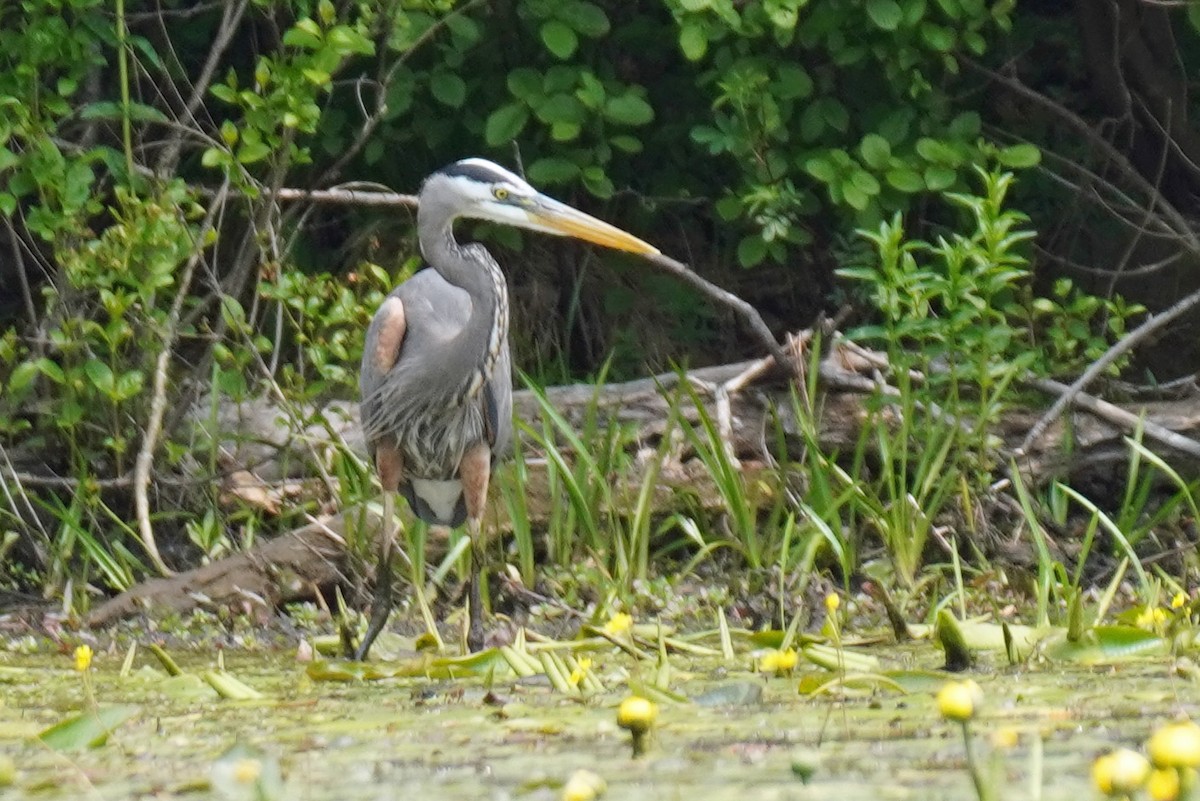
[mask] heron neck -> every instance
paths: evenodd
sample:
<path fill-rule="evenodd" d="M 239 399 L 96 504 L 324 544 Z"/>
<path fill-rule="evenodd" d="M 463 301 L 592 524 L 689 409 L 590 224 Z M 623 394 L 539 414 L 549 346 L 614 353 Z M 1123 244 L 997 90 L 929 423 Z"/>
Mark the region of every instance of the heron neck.
<path fill-rule="evenodd" d="M 445 280 L 467 292 L 472 306 L 467 323 L 448 347 L 444 373 L 459 376 L 468 382 L 469 394 L 474 394 L 491 374 L 507 335 L 508 319 L 507 289 L 505 279 L 496 262 L 481 244 L 460 245 L 453 236 L 453 219 L 431 220 L 418 213 L 419 238 L 425 259 Z"/>

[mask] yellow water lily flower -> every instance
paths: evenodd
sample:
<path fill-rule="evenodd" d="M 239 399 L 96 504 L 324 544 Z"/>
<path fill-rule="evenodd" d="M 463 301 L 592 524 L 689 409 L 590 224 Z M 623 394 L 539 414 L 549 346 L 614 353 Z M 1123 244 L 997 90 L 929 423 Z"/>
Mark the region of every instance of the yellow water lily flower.
<path fill-rule="evenodd" d="M 1142 754 L 1127 748 L 1120 748 L 1098 757 L 1094 762 L 1092 768 L 1092 778 L 1097 789 L 1103 794 L 1109 796 L 1127 796 L 1141 788 L 1150 776 L 1150 764 Z"/>
<path fill-rule="evenodd" d="M 1135 625 L 1140 628 L 1152 631 L 1161 631 L 1168 619 L 1168 614 L 1166 610 L 1160 607 L 1143 609 L 1137 616 L 1135 620 Z"/>
<path fill-rule="evenodd" d="M 1200 726 L 1191 721 L 1181 721 L 1166 725 L 1154 732 L 1147 743 L 1147 751 L 1153 764 L 1160 768 L 1200 768 Z"/>
<path fill-rule="evenodd" d="M 840 597 L 835 593 L 831 592 L 825 596 L 824 602 L 826 609 L 829 614 L 835 613 L 838 609 L 840 605 Z"/>
<path fill-rule="evenodd" d="M 1174 595 L 1171 601 L 1171 609 L 1181 609 L 1188 601 L 1188 595 L 1184 592 L 1180 591 Z"/>
<path fill-rule="evenodd" d="M 1152 770 L 1146 784 L 1146 792 L 1151 801 L 1174 801 L 1179 797 L 1181 786 L 1180 771 L 1176 769 L 1160 769 Z"/>
<path fill-rule="evenodd" d="M 798 659 L 796 650 L 792 648 L 784 650 L 771 650 L 762 655 L 759 662 L 759 671 L 765 673 L 773 673 L 777 676 L 789 675 L 797 665 Z"/>
<path fill-rule="evenodd" d="M 75 669 L 79 672 L 85 672 L 90 668 L 93 657 L 93 651 L 89 645 L 84 644 L 77 647 L 74 652 Z"/>
<path fill-rule="evenodd" d="M 969 679 L 961 681 L 951 681 L 944 684 L 937 694 L 937 706 L 942 716 L 948 720 L 964 723 L 972 719 L 983 699 L 982 690 L 974 680 Z"/>
<path fill-rule="evenodd" d="M 593 663 L 591 658 L 586 657 L 582 657 L 577 660 L 577 665 L 568 677 L 568 681 L 573 687 L 577 687 L 587 676 Z"/>
<path fill-rule="evenodd" d="M 629 696 L 619 705 L 617 718 L 618 726 L 637 734 L 644 733 L 652 727 L 657 717 L 657 705 L 647 699 L 637 696 Z"/>
<path fill-rule="evenodd" d="M 604 625 L 603 630 L 607 635 L 614 636 L 619 635 L 629 631 L 632 627 L 633 621 L 632 617 L 627 613 L 621 612 L 612 616 Z"/>
<path fill-rule="evenodd" d="M 603 794 L 607 788 L 605 780 L 594 772 L 585 769 L 581 769 L 574 772 L 563 787 L 562 801 L 593 801 Z"/>

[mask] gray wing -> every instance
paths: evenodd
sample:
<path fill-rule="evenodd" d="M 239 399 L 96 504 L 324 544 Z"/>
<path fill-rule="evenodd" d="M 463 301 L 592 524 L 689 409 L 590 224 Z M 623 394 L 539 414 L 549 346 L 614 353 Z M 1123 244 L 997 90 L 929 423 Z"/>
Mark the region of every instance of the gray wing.
<path fill-rule="evenodd" d="M 412 358 L 456 336 L 466 324 L 471 310 L 471 302 L 467 292 L 447 282 L 434 269 L 424 269 L 399 285 L 387 296 L 401 301 L 405 328 L 397 352 L 390 354 L 390 363 L 377 352 L 380 343 L 386 339 L 385 333 L 389 320 L 383 312 L 387 303 L 373 319 L 367 331 L 360 376 L 360 389 L 364 400 L 372 398 L 392 366 L 402 358 Z"/>
<path fill-rule="evenodd" d="M 493 464 L 499 459 L 508 456 L 511 449 L 513 428 L 511 357 L 507 338 L 503 343 L 491 378 L 485 383 L 482 394 L 485 428 L 492 453 Z"/>

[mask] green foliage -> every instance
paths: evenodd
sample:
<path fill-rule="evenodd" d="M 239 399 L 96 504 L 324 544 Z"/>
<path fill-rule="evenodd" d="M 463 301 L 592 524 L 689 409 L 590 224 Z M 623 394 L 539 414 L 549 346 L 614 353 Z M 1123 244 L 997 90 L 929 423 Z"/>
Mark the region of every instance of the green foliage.
<path fill-rule="evenodd" d="M 968 166 L 994 158 L 1008 167 L 1030 166 L 1038 161 L 1037 149 L 1024 145 L 998 149 L 983 138 L 980 114 L 948 104 L 944 88 L 959 79 L 958 53 L 985 54 L 991 38 L 1009 29 L 1012 3 L 939 2 L 878 0 L 859 5 L 809 4 L 795 0 L 740 4 L 725 0 L 671 0 L 669 5 L 679 27 L 678 42 L 685 57 L 705 69 L 699 79 L 712 98 L 712 121 L 695 121 L 690 137 L 711 155 L 729 157 L 736 165 L 737 180 L 717 206 L 724 220 L 745 222 L 748 229 L 737 250 L 742 265 L 752 266 L 767 258 L 784 262 L 789 246 L 807 243 L 812 221 L 823 205 L 854 224 L 875 226 L 889 209 L 906 208 L 914 195 L 964 186 Z M 806 188 L 815 180 L 823 193 Z"/>
<path fill-rule="evenodd" d="M 717 264 L 792 264 L 856 227 L 868 227 L 874 256 L 844 269 L 878 309 L 878 323 L 857 333 L 883 343 L 895 367 L 924 373 L 925 383 L 900 381 L 900 399 L 881 399 L 849 469 L 819 449 L 812 386 L 804 399 L 807 487 L 769 486 L 783 501 L 764 514 L 711 419 L 672 423 L 709 470 L 726 513 L 719 528 L 699 516 L 651 519 L 651 500 L 671 436 L 633 487 L 618 484 L 634 463 L 627 435 L 591 409 L 579 431 L 543 402 L 543 425 L 523 433 L 546 454 L 553 506 L 546 545 L 539 551 L 530 525 L 515 530 L 521 573 L 531 583 L 539 555 L 564 566 L 586 557 L 624 593 L 648 578 L 652 554 L 685 550 L 695 565 L 722 549 L 755 569 L 804 572 L 829 553 L 847 580 L 858 567 L 863 532 L 878 532 L 903 578 L 916 580 L 925 540 L 953 497 L 976 494 L 993 466 L 985 424 L 1012 399 L 1012 382 L 1023 371 L 1073 373 L 1122 334 L 1141 307 L 1087 294 L 1063 279 L 1037 299 L 1025 255 L 1026 220 L 1005 206 L 1014 171 L 1039 164 L 1033 144 L 994 145 L 986 93 L 962 75 L 963 58 L 984 58 L 1009 30 L 1012 2 L 893 0 L 819 4 L 796 0 L 670 0 L 651 9 L 603 0 L 516 0 L 507 4 L 404 0 L 382 3 L 297 0 L 199 7 L 178 18 L 142 0 L 24 0 L 0 12 L 0 233 L 18 265 L 0 267 L 28 284 L 0 303 L 0 445 L 38 454 L 66 486 L 25 490 L 31 503 L 7 502 L 3 525 L 34 532 L 44 585 L 82 599 L 88 580 L 120 589 L 143 575 L 127 483 L 146 433 L 155 378 L 161 378 L 170 414 L 153 450 L 155 476 L 193 461 L 209 470 L 198 483 L 211 486 L 224 468 L 215 450 L 171 428 L 187 404 L 207 393 L 211 404 L 281 389 L 288 401 L 353 396 L 366 321 L 414 249 L 393 232 L 408 220 L 393 214 L 367 237 L 366 212 L 321 214 L 274 201 L 271 190 L 366 178 L 408 191 L 431 169 L 473 152 L 512 162 L 519 153 L 529 179 L 560 194 L 579 191 L 626 213 L 630 196 L 669 211 L 660 238 L 701 230 Z M 244 545 L 271 522 L 257 511 L 229 513 L 211 507 L 182 518 L 155 484 L 153 523 L 171 527 L 177 542 L 207 559 Z M 640 277 L 604 296 L 611 307 L 652 301 L 690 339 L 724 334 L 720 320 L 685 293 Z M 338 451 L 328 477 L 344 506 L 374 494 L 365 465 Z M 1150 531 L 1148 470 L 1112 521 L 1133 546 Z M 422 584 L 424 529 L 408 532 L 411 579 Z M 620 365 L 640 370 L 644 344 L 624 333 Z M 515 519 L 523 516 L 523 462 L 506 494 Z M 948 222 L 963 232 L 914 241 L 906 230 L 937 230 Z M 116 479 L 117 491 L 97 489 L 96 478 Z M 982 169 L 983 192 L 967 191 Z"/>
<path fill-rule="evenodd" d="M 155 198 L 138 198 L 119 187 L 111 213 L 112 222 L 101 235 L 81 241 L 65 240 L 55 252 L 64 274 L 61 287 L 50 283 L 44 290 L 48 322 L 45 344 L 18 363 L 7 377 L 1 417 L 11 431 L 22 407 L 32 405 L 35 398 L 44 398 L 53 403 L 54 414 L 26 420 L 33 434 L 47 443 L 65 442 L 68 453 L 85 462 L 104 454 L 120 472 L 134 443 L 127 421 L 132 413 L 145 405 L 147 377 L 152 370 L 154 351 L 145 344 L 161 339 L 177 271 L 193 249 L 195 207 L 190 193 L 181 181 L 165 186 Z"/>

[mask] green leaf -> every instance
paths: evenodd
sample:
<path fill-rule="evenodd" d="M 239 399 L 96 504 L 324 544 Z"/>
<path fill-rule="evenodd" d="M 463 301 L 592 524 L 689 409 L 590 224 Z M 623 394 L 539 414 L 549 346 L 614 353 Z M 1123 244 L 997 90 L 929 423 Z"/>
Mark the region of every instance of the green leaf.
<path fill-rule="evenodd" d="M 608 17 L 602 8 L 589 2 L 578 2 L 564 5 L 558 17 L 566 22 L 578 33 L 591 38 L 596 38 L 606 35 L 611 27 Z"/>
<path fill-rule="evenodd" d="M 260 161 L 268 156 L 271 152 L 271 147 L 266 143 L 259 141 L 254 142 L 246 141 L 238 148 L 236 156 L 238 162 L 242 164 L 250 164 Z"/>
<path fill-rule="evenodd" d="M 802 141 L 813 142 L 817 140 L 824 131 L 826 125 L 820 104 L 814 103 L 805 106 L 801 115 L 800 126 L 800 133 Z"/>
<path fill-rule="evenodd" d="M 92 384 L 99 390 L 107 395 L 113 395 L 115 381 L 113 372 L 108 365 L 96 359 L 91 359 L 84 364 L 84 370 Z"/>
<path fill-rule="evenodd" d="M 5 170 L 15 165 L 20 160 L 16 153 L 6 147 L 0 146 L 0 171 Z"/>
<path fill-rule="evenodd" d="M 881 188 L 876 178 L 872 175 L 864 170 L 858 169 L 853 172 L 850 177 L 850 182 L 859 190 L 868 196 L 873 196 L 879 194 Z"/>
<path fill-rule="evenodd" d="M 528 178 L 535 183 L 554 184 L 562 184 L 574 179 L 581 173 L 578 165 L 573 162 L 561 157 L 548 157 L 535 160 L 528 169 Z"/>
<path fill-rule="evenodd" d="M 132 705 L 101 706 L 98 709 L 70 717 L 41 732 L 38 737 L 44 745 L 56 751 L 75 750 L 98 747 L 104 745 L 110 733 L 121 724 L 140 713 L 140 708 Z"/>
<path fill-rule="evenodd" d="M 615 187 L 602 168 L 598 166 L 593 166 L 582 170 L 581 177 L 587 190 L 597 197 L 605 199 L 610 198 L 615 191 Z"/>
<path fill-rule="evenodd" d="M 551 125 L 551 137 L 554 141 L 561 142 L 568 142 L 573 141 L 578 138 L 582 130 L 582 126 L 578 123 L 570 122 L 556 122 Z"/>
<path fill-rule="evenodd" d="M 879 28 L 886 31 L 892 31 L 896 30 L 903 18 L 903 12 L 896 0 L 867 0 L 867 11 L 873 23 Z"/>
<path fill-rule="evenodd" d="M 219 148 L 207 148 L 202 155 L 201 162 L 203 166 L 212 168 L 224 165 L 228 162 L 228 157 L 227 152 Z"/>
<path fill-rule="evenodd" d="M 285 45 L 308 50 L 318 50 L 323 44 L 322 32 L 316 22 L 308 18 L 304 18 L 297 21 L 295 25 L 284 34 L 283 41 Z"/>
<path fill-rule="evenodd" d="M 458 108 L 462 106 L 466 96 L 466 84 L 462 78 L 451 72 L 442 71 L 433 73 L 430 80 L 430 90 L 435 99 L 444 105 L 454 108 Z"/>
<path fill-rule="evenodd" d="M 982 123 L 980 115 L 976 112 L 969 111 L 957 115 L 951 122 L 948 129 L 950 134 L 955 138 L 962 140 L 972 140 L 980 134 Z"/>
<path fill-rule="evenodd" d="M 919 172 L 906 167 L 889 170 L 885 176 L 887 182 L 896 189 L 908 193 L 915 193 L 925 190 L 925 184 Z"/>
<path fill-rule="evenodd" d="M 522 100 L 531 101 L 541 97 L 543 93 L 543 79 L 541 74 L 532 68 L 518 68 L 509 73 L 506 80 L 507 88 L 512 95 Z"/>
<path fill-rule="evenodd" d="M 121 120 L 124 115 L 121 103 L 113 101 L 99 101 L 85 105 L 79 112 L 80 117 L 84 119 L 102 119 Z M 158 109 L 152 106 L 140 103 L 132 102 L 129 105 L 129 118 L 134 121 L 149 122 L 167 122 L 168 118 Z"/>
<path fill-rule="evenodd" d="M 562 122 L 580 124 L 584 119 L 585 115 L 583 106 L 577 98 L 569 94 L 558 94 L 548 98 L 535 109 L 536 116 L 543 122 L 549 124 Z"/>
<path fill-rule="evenodd" d="M 842 194 L 847 204 L 859 211 L 864 210 L 867 206 L 871 197 L 852 182 L 841 183 Z"/>
<path fill-rule="evenodd" d="M 708 48 L 708 38 L 706 26 L 700 22 L 688 20 L 682 25 L 679 36 L 679 43 L 681 50 L 686 58 L 691 61 L 697 61 L 704 57 Z"/>
<path fill-rule="evenodd" d="M 821 182 L 828 184 L 833 182 L 837 177 L 837 170 L 835 165 L 825 156 L 818 156 L 808 159 L 804 164 L 804 168 L 808 173 Z"/>
<path fill-rule="evenodd" d="M 633 136 L 622 134 L 609 137 L 609 143 L 615 148 L 627 153 L 640 153 L 643 149 L 642 142 L 637 138 Z"/>
<path fill-rule="evenodd" d="M 1015 169 L 1029 168 L 1037 165 L 1041 159 L 1040 150 L 1035 145 L 1025 143 L 1003 148 L 997 155 L 997 159 L 1003 166 Z"/>
<path fill-rule="evenodd" d="M 941 141 L 927 137 L 922 137 L 916 144 L 917 153 L 923 158 L 932 163 L 952 166 L 957 166 L 961 161 L 958 152 Z"/>
<path fill-rule="evenodd" d="M 922 39 L 931 49 L 940 52 L 950 52 L 955 46 L 955 36 L 952 30 L 943 26 L 928 22 L 921 25 L 920 31 Z"/>
<path fill-rule="evenodd" d="M 786 100 L 802 99 L 809 96 L 812 92 L 814 84 L 812 79 L 804 69 L 795 65 L 786 64 L 779 67 L 776 80 L 772 85 L 773 92 L 779 99 Z"/>
<path fill-rule="evenodd" d="M 737 254 L 738 260 L 741 266 L 747 268 L 755 266 L 762 262 L 767 254 L 767 245 L 759 234 L 751 234 L 742 238 L 738 245 Z"/>
<path fill-rule="evenodd" d="M 644 99 L 631 92 L 610 98 L 605 105 L 604 116 L 611 121 L 621 124 L 632 126 L 639 126 L 651 122 L 654 118 L 654 110 Z"/>
<path fill-rule="evenodd" d="M 16 196 L 11 193 L 5 192 L 0 192 L 0 214 L 8 216 L 16 210 L 17 200 Z"/>
<path fill-rule="evenodd" d="M 139 393 L 144 385 L 144 373 L 139 370 L 132 370 L 123 373 L 116 381 L 115 390 L 115 399 L 119 401 L 123 401 L 133 397 Z"/>
<path fill-rule="evenodd" d="M 887 166 L 891 157 L 891 146 L 885 138 L 872 132 L 864 137 L 860 145 L 860 150 L 864 163 L 875 169 L 881 169 Z"/>
<path fill-rule="evenodd" d="M 339 25 L 330 30 L 327 35 L 327 39 L 339 55 L 349 55 L 353 54 L 374 55 L 374 45 L 368 38 L 349 26 L 345 25 Z"/>
<path fill-rule="evenodd" d="M 574 30 L 566 24 L 558 20 L 551 20 L 544 23 L 540 29 L 540 35 L 543 43 L 549 51 L 559 59 L 569 58 L 575 51 L 578 45 L 578 38 Z"/>
<path fill-rule="evenodd" d="M 740 216 L 742 209 L 742 202 L 740 198 L 735 195 L 728 195 L 718 200 L 715 206 L 717 212 L 720 217 L 727 222 L 735 220 Z"/>
<path fill-rule="evenodd" d="M 34 380 L 41 372 L 36 361 L 24 361 L 14 369 L 9 377 L 7 388 L 8 392 L 15 396 L 20 396 L 31 386 Z"/>
<path fill-rule="evenodd" d="M 828 125 L 835 130 L 844 133 L 849 129 L 849 114 L 845 106 L 837 100 L 831 97 L 826 97 L 819 105 L 823 118 Z"/>
<path fill-rule="evenodd" d="M 927 168 L 924 173 L 924 180 L 928 189 L 932 191 L 940 191 L 950 187 L 957 181 L 957 173 L 952 169 L 945 167 L 935 165 Z"/>
<path fill-rule="evenodd" d="M 529 110 L 525 105 L 518 103 L 511 103 L 497 109 L 490 114 L 485 124 L 485 140 L 492 147 L 513 141 L 521 132 L 527 123 L 529 116 Z"/>

